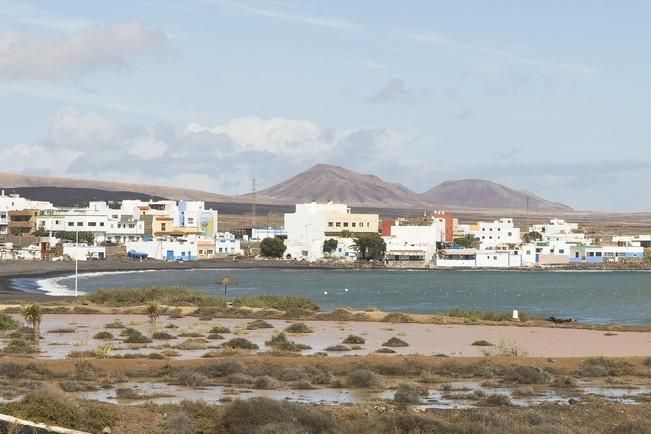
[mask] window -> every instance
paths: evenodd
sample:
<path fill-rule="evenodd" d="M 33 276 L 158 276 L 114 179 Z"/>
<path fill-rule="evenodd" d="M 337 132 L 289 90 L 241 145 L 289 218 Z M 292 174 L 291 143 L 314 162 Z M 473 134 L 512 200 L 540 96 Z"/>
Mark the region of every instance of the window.
<path fill-rule="evenodd" d="M 602 255 L 602 252 L 596 252 L 596 256 L 599 257 L 603 256 Z"/>
<path fill-rule="evenodd" d="M 207 250 L 206 249 L 206 254 L 210 255 L 213 254 L 213 250 L 211 249 Z"/>
<path fill-rule="evenodd" d="M 99 226 L 102 227 L 104 227 L 104 222 L 100 222 Z"/>
<path fill-rule="evenodd" d="M 336 222 L 336 227 L 341 227 L 341 222 Z"/>
<path fill-rule="evenodd" d="M 161 231 L 166 231 L 166 223 L 161 223 Z"/>
<path fill-rule="evenodd" d="M 88 226 L 90 227 L 94 227 L 98 225 L 97 224 L 96 222 L 88 222 Z"/>
<path fill-rule="evenodd" d="M 128 224 L 129 228 L 134 228 L 135 226 L 135 224 L 129 224 L 129 226 Z"/>
<path fill-rule="evenodd" d="M 57 225 L 61 223 L 60 222 L 59 220 L 55 220 L 55 224 Z"/>
<path fill-rule="evenodd" d="M 198 252 L 199 255 L 202 255 L 203 254 L 203 250 L 200 249 Z"/>
<path fill-rule="evenodd" d="M 564 249 L 559 249 L 558 253 L 560 254 L 564 254 Z"/>
<path fill-rule="evenodd" d="M 219 253 L 222 253 L 223 252 L 223 248 L 221 246 L 219 249 Z"/>
<path fill-rule="evenodd" d="M 192 218 L 188 218 L 188 224 L 192 224 L 194 223 L 194 219 Z"/>
<path fill-rule="evenodd" d="M 332 222 L 328 222 L 328 227 L 333 227 L 334 225 L 334 223 Z"/>
<path fill-rule="evenodd" d="M 67 226 L 68 225 L 70 227 L 74 226 L 74 222 L 68 222 Z"/>
<path fill-rule="evenodd" d="M 83 226 L 83 222 L 77 222 L 77 226 L 79 227 Z"/>
<path fill-rule="evenodd" d="M 508 236 L 512 236 L 512 232 L 508 232 Z"/>
<path fill-rule="evenodd" d="M 343 227 L 348 227 L 348 222 L 344 222 L 343 225 Z"/>
<path fill-rule="evenodd" d="M 353 222 L 351 223 L 352 227 L 356 227 L 356 222 Z"/>

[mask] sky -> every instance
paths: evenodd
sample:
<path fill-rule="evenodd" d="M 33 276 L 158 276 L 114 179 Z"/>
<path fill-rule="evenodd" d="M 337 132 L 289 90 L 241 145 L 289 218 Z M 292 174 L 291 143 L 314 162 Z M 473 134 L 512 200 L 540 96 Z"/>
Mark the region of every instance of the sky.
<path fill-rule="evenodd" d="M 260 190 L 319 163 L 334 164 L 401 184 L 420 193 L 446 180 L 472 178 L 492 180 L 585 210 L 623 211 L 651 210 L 651 191 L 644 182 L 651 168 L 651 26 L 651 1 L 549 1 L 321 0 L 210 0 L 50 1 L 0 0 L 0 171 L 170 185 L 231 194 L 249 193 L 253 177 Z"/>

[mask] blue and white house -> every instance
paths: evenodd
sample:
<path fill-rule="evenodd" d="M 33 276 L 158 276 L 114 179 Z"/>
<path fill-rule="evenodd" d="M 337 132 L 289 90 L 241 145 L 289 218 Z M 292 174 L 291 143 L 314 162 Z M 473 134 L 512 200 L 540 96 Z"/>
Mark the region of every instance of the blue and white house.
<path fill-rule="evenodd" d="M 617 262 L 624 260 L 642 260 L 644 257 L 644 247 L 622 246 L 577 246 L 571 247 L 569 263 L 594 263 Z"/>

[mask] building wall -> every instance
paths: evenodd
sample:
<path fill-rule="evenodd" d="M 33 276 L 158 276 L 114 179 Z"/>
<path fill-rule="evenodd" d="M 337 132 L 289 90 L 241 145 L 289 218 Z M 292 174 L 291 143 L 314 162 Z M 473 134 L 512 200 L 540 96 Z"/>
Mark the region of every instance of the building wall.
<path fill-rule="evenodd" d="M 190 261 L 194 261 L 198 259 L 198 246 L 196 240 L 189 240 L 184 242 L 180 242 L 175 240 L 154 240 L 150 241 L 138 241 L 125 243 L 127 252 L 134 251 L 148 254 L 149 258 L 173 261 L 179 260 Z"/>

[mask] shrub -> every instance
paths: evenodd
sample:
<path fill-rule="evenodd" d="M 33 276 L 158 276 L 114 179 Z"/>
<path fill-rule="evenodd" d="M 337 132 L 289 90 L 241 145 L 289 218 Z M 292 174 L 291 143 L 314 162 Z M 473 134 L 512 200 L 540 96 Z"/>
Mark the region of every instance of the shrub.
<path fill-rule="evenodd" d="M 7 345 L 6 345 L 2 351 L 7 354 L 27 354 L 34 353 L 35 349 L 31 342 L 23 339 L 11 339 Z"/>
<path fill-rule="evenodd" d="M 479 341 L 475 341 L 470 345 L 475 346 L 493 346 L 493 344 L 485 340 L 477 340 Z"/>
<path fill-rule="evenodd" d="M 234 338 L 221 344 L 220 347 L 223 348 L 238 349 L 255 350 L 259 349 L 258 345 L 244 338 Z"/>
<path fill-rule="evenodd" d="M 314 302 L 309 299 L 304 297 L 290 296 L 266 295 L 253 296 L 241 297 L 234 300 L 233 305 L 235 307 L 241 307 L 262 308 L 286 311 L 289 309 L 303 309 L 313 311 L 318 311 L 319 307 Z"/>
<path fill-rule="evenodd" d="M 168 431 L 177 434 L 192 434 L 196 432 L 193 422 L 186 412 L 182 411 L 178 411 L 168 416 L 164 423 L 164 425 Z"/>
<path fill-rule="evenodd" d="M 214 340 L 218 340 L 225 339 L 224 336 L 221 335 L 216 333 L 210 333 L 207 337 L 207 339 Z"/>
<path fill-rule="evenodd" d="M 63 426 L 68 428 L 92 432 L 101 432 L 106 426 L 111 427 L 115 425 L 118 419 L 118 409 L 110 404 L 105 404 L 89 401 L 84 402 L 84 405 L 79 405 L 75 400 L 67 398 L 63 393 L 48 389 L 32 392 L 28 392 L 21 401 L 8 404 L 6 412 L 20 418 L 33 420 L 51 425 Z"/>
<path fill-rule="evenodd" d="M 187 339 L 180 343 L 175 346 L 176 349 L 183 350 L 198 350 L 205 349 L 208 342 L 207 340 L 199 338 L 200 339 Z"/>
<path fill-rule="evenodd" d="M 338 344 L 336 345 L 327 347 L 326 349 L 325 347 L 325 351 L 334 352 L 340 352 L 351 351 L 351 349 L 344 345 Z"/>
<path fill-rule="evenodd" d="M 395 354 L 396 352 L 396 351 L 389 348 L 381 348 L 377 350 L 376 349 L 375 353 L 386 354 Z"/>
<path fill-rule="evenodd" d="M 226 362 L 208 364 L 200 368 L 201 372 L 211 378 L 227 376 L 231 374 L 244 371 L 244 367 L 237 362 L 233 361 L 224 361 Z"/>
<path fill-rule="evenodd" d="M 278 401 L 266 398 L 252 398 L 248 400 L 237 400 L 225 406 L 222 411 L 222 416 L 219 421 L 220 425 L 215 432 L 221 432 L 233 434 L 268 433 L 327 433 L 336 431 L 334 422 L 328 413 L 302 405 L 288 402 Z"/>
<path fill-rule="evenodd" d="M 103 340 L 109 340 L 114 339 L 114 335 L 112 333 L 105 331 L 101 331 L 103 332 L 99 332 L 93 336 L 94 339 Z"/>
<path fill-rule="evenodd" d="M 19 327 L 19 323 L 6 313 L 2 312 L 0 312 L 0 330 L 13 330 L 18 328 Z"/>
<path fill-rule="evenodd" d="M 237 384 L 252 384 L 255 382 L 254 378 L 249 375 L 242 373 L 236 373 L 229 375 L 226 380 L 228 383 Z"/>
<path fill-rule="evenodd" d="M 73 374 L 73 378 L 80 381 L 94 381 L 97 377 L 97 370 L 92 363 L 87 360 L 79 360 L 75 362 L 75 369 Z"/>
<path fill-rule="evenodd" d="M 494 407 L 499 407 L 512 406 L 512 403 L 509 397 L 505 395 L 494 394 L 488 396 L 479 402 L 480 405 Z"/>
<path fill-rule="evenodd" d="M 427 397 L 428 393 L 427 389 L 420 386 L 414 384 L 410 384 L 402 383 L 398 387 L 394 395 L 394 401 L 399 403 L 408 404 L 418 404 L 423 397 Z"/>
<path fill-rule="evenodd" d="M 290 325 L 285 329 L 285 332 L 289 333 L 302 334 L 306 334 L 314 332 L 306 324 L 302 323 L 294 323 Z"/>
<path fill-rule="evenodd" d="M 128 337 L 123 341 L 126 343 L 151 343 L 152 341 L 151 339 L 145 336 L 139 331 L 132 328 L 128 328 L 122 331 L 120 335 Z"/>
<path fill-rule="evenodd" d="M 264 376 L 260 376 L 255 379 L 254 387 L 257 389 L 263 389 L 268 390 L 277 389 L 280 387 L 280 383 L 272 377 L 266 375 Z"/>
<path fill-rule="evenodd" d="M 177 325 L 173 324 L 169 324 L 164 327 L 164 328 L 169 329 L 175 329 L 180 328 Z"/>
<path fill-rule="evenodd" d="M 154 332 L 152 335 L 152 339 L 161 340 L 167 340 L 174 339 L 177 337 L 167 332 Z"/>
<path fill-rule="evenodd" d="M 228 327 L 221 325 L 217 325 L 213 327 L 209 330 L 210 335 L 211 334 L 224 334 L 231 333 L 230 329 Z"/>
<path fill-rule="evenodd" d="M 400 323 L 406 323 L 413 322 L 413 318 L 410 316 L 406 314 L 397 312 L 391 312 L 384 316 L 382 320 L 383 322 Z"/>
<path fill-rule="evenodd" d="M 552 387 L 557 387 L 562 388 L 567 387 L 572 388 L 577 386 L 576 382 L 573 378 L 565 376 L 561 376 L 554 379 L 551 384 Z"/>
<path fill-rule="evenodd" d="M 131 288 L 102 289 L 84 296 L 83 299 L 93 303 L 114 306 L 145 305 L 151 303 L 157 303 L 165 305 L 178 306 L 182 305 L 191 306 L 212 306 L 225 307 L 226 303 L 225 299 L 198 291 L 192 291 L 182 287 L 154 287 L 141 289 Z"/>
<path fill-rule="evenodd" d="M 269 346 L 278 351 L 297 352 L 312 348 L 308 345 L 293 342 L 288 340 L 285 334 L 282 332 L 272 337 L 269 341 L 265 342 L 265 345 Z"/>
<path fill-rule="evenodd" d="M 550 379 L 550 375 L 546 372 L 537 367 L 525 366 L 517 366 L 508 369 L 505 373 L 505 381 L 520 384 L 544 384 L 548 383 Z"/>
<path fill-rule="evenodd" d="M 206 386 L 209 382 L 208 378 L 204 375 L 192 369 L 187 368 L 182 370 L 177 377 L 177 381 L 179 384 L 191 387 L 201 387 Z"/>
<path fill-rule="evenodd" d="M 264 320 L 258 319 L 248 323 L 246 327 L 247 330 L 253 330 L 262 329 L 273 328 L 273 325 Z"/>
<path fill-rule="evenodd" d="M 349 309 L 338 308 L 331 312 L 325 312 L 317 314 L 316 319 L 320 320 L 333 321 L 367 321 L 371 318 L 367 314 L 363 313 L 356 313 Z"/>
<path fill-rule="evenodd" d="M 409 345 L 408 343 L 401 339 L 396 337 L 392 337 L 387 341 L 382 344 L 382 346 L 387 347 L 405 347 Z"/>
<path fill-rule="evenodd" d="M 344 344 L 365 344 L 365 339 L 359 336 L 353 335 L 348 335 L 343 341 Z"/>
<path fill-rule="evenodd" d="M 597 358 L 591 358 L 583 362 L 578 372 L 578 375 L 586 377 L 596 377 L 615 376 L 628 375 L 632 370 L 632 365 L 627 361 L 615 359 L 608 359 L 601 357 Z"/>
<path fill-rule="evenodd" d="M 356 369 L 348 374 L 346 382 L 349 387 L 362 388 L 374 388 L 381 387 L 382 383 L 382 379 L 376 374 L 372 371 L 367 369 Z"/>

